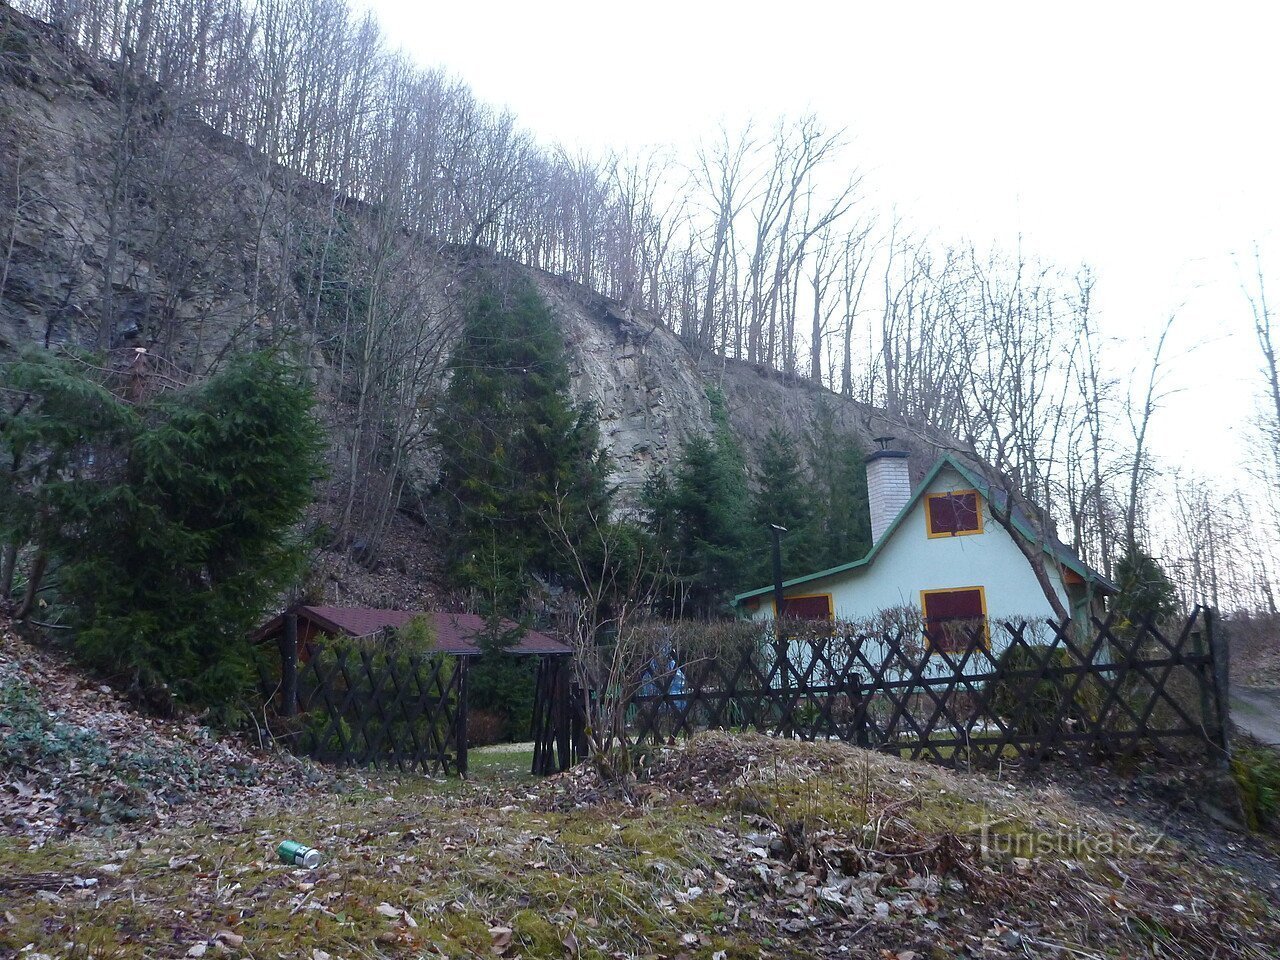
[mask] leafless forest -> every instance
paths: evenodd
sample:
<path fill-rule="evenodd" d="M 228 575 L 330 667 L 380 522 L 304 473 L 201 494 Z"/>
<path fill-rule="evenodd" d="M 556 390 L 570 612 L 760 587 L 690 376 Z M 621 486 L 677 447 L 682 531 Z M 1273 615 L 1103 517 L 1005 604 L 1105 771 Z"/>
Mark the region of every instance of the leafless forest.
<path fill-rule="evenodd" d="M 943 431 L 990 462 L 1029 500 L 1050 505 L 1060 536 L 1106 573 L 1127 545 L 1140 544 L 1170 569 L 1187 597 L 1274 613 L 1275 531 L 1280 520 L 1280 395 L 1275 338 L 1261 265 L 1245 279 L 1240 310 L 1252 309 L 1258 346 L 1247 367 L 1263 370 L 1255 462 L 1243 464 L 1238 489 L 1224 490 L 1153 461 L 1148 433 L 1171 389 L 1168 331 L 1145 350 L 1121 349 L 1094 309 L 1095 278 L 1088 268 L 1047 263 L 1022 250 L 941 240 L 886 215 L 861 178 L 846 134 L 809 115 L 708 132 L 692 157 L 660 149 L 629 155 L 583 156 L 539 143 L 511 116 L 479 102 L 461 79 L 408 61 L 370 18 L 356 18 L 343 0 L 19 0 L 19 8 L 66 31 L 88 54 L 114 63 L 107 277 L 117 253 L 143 233 L 172 254 L 174 272 L 200 269 L 189 249 L 201 230 L 198 198 L 211 190 L 247 191 L 248 235 L 283 232 L 283 262 L 265 260 L 257 243 L 246 322 L 289 336 L 328 336 L 320 315 L 351 310 L 348 279 L 359 276 L 364 298 L 357 321 L 341 325 L 343 376 L 352 408 L 350 454 L 340 484 L 344 524 L 379 526 L 399 495 L 397 466 L 422 439 L 421 408 L 440 376 L 450 333 L 425 294 L 433 249 L 476 246 L 585 285 L 655 318 L 696 349 L 812 381 Z M 247 149 L 234 185 L 209 182 L 228 170 L 195 162 L 165 136 L 175 116 L 199 121 Z M 340 248 L 335 242 L 353 198 L 367 214 L 366 243 Z M 122 320 L 108 286 L 97 325 L 97 346 L 111 347 Z M 148 196 L 170 196 L 166 210 L 188 210 L 191 221 L 148 222 L 162 207 L 137 200 L 143 178 Z M 279 277 L 299 277 L 298 309 L 286 310 L 274 289 Z M 20 168 L 6 173 L 11 210 L 27 202 Z M 364 469 L 378 461 L 375 483 Z"/>

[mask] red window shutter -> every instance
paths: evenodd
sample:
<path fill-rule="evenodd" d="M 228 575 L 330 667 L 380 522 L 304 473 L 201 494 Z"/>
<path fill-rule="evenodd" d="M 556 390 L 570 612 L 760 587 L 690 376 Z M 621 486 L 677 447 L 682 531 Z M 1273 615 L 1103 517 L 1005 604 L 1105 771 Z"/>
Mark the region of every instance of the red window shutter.
<path fill-rule="evenodd" d="M 931 643 L 934 647 L 950 653 L 962 652 L 968 647 L 971 630 L 984 619 L 982 595 L 978 588 L 925 593 L 924 601 L 925 628 Z"/>
<path fill-rule="evenodd" d="M 809 620 L 830 620 L 832 616 L 831 601 L 829 595 L 804 597 L 784 598 L 783 605 L 783 616 L 796 619 Z"/>
<path fill-rule="evenodd" d="M 974 491 L 969 491 L 928 496 L 927 503 L 930 534 L 954 534 L 975 532 L 979 529 L 977 495 Z"/>

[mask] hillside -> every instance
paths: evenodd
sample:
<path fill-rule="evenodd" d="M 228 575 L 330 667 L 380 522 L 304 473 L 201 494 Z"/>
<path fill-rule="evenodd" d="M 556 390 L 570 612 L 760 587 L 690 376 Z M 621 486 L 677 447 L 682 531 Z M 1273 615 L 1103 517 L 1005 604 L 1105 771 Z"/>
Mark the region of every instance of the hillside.
<path fill-rule="evenodd" d="M 333 781 L 332 773 L 284 753 L 259 751 L 234 738 L 218 738 L 211 730 L 186 717 L 166 719 L 144 714 L 100 681 L 90 678 L 54 652 L 21 640 L 6 617 L 0 614 L 0 837 L 38 846 L 54 838 L 147 825 L 159 827 L 255 809 L 281 792 L 304 792 Z"/>
<path fill-rule="evenodd" d="M 188 118 L 181 96 L 150 86 L 127 90 L 132 106 L 125 110 L 119 74 L 111 64 L 92 62 L 52 29 L 0 4 L 0 253 L 7 249 L 0 295 L 0 352 L 30 344 L 108 346 L 127 360 L 135 347 L 146 347 L 156 370 L 177 378 L 204 371 L 229 345 L 283 343 L 314 369 L 335 435 L 335 462 L 361 440 L 350 433 L 352 393 L 359 388 L 350 355 L 354 335 L 324 310 L 331 288 L 354 282 L 320 279 L 318 293 L 311 277 L 312 227 L 330 237 L 339 222 L 346 256 L 359 260 L 360 283 L 368 283 L 366 253 L 386 236 L 378 209 L 328 192 Z M 812 425 L 818 404 L 830 405 L 837 422 L 870 446 L 871 437 L 887 433 L 924 454 L 926 427 L 902 422 L 806 382 L 691 349 L 647 314 L 545 272 L 516 267 L 478 248 L 459 248 L 396 229 L 384 297 L 396 301 L 388 342 L 424 350 L 403 373 L 419 380 L 416 399 L 429 401 L 460 306 L 478 269 L 513 269 L 530 275 L 554 310 L 570 354 L 575 394 L 596 404 L 623 498 L 636 490 L 651 466 L 668 464 L 690 434 L 711 429 L 707 389 L 723 391 L 733 427 L 751 459 L 763 435 L 776 423 L 799 437 Z M 408 466 L 416 483 L 430 474 L 430 463 Z M 100 343 L 105 316 L 110 344 Z M 914 464 L 921 473 L 929 456 L 921 455 Z"/>

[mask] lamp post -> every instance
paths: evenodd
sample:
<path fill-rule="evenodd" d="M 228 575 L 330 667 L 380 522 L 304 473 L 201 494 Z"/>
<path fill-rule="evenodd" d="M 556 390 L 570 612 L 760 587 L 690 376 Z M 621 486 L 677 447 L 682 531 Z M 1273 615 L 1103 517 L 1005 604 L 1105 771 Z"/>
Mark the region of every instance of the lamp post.
<path fill-rule="evenodd" d="M 784 596 L 780 540 L 782 534 L 788 531 L 785 527 L 771 523 L 770 528 L 772 540 L 772 567 L 774 586 L 775 624 L 775 645 L 781 686 L 783 709 L 781 718 L 783 731 L 787 736 L 791 736 L 791 717 L 789 663 L 784 624 Z"/>

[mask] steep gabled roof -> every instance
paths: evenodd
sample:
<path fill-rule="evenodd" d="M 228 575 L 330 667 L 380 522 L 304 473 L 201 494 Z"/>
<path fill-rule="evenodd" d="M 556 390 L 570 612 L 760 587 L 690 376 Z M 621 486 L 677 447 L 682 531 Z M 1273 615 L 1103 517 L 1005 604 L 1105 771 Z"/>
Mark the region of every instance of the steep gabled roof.
<path fill-rule="evenodd" d="M 921 498 L 944 468 L 951 467 L 988 502 L 992 501 L 990 484 L 978 474 L 947 453 L 935 463 L 899 513 L 866 555 L 861 559 L 784 581 L 783 589 L 796 585 L 869 566 L 915 507 Z M 1104 593 L 1113 594 L 1118 592 L 1118 586 L 1080 560 L 1073 550 L 1052 535 L 1045 537 L 1044 548 L 1045 553 L 1092 584 Z M 1012 513 L 1012 525 L 1025 540 L 1034 543 L 1037 539 L 1032 526 L 1025 516 L 1015 507 Z M 736 595 L 732 602 L 735 606 L 745 600 L 772 592 L 775 586 L 769 585 Z M 1002 510 L 1009 497 L 1005 491 L 996 490 L 997 508 Z"/>

